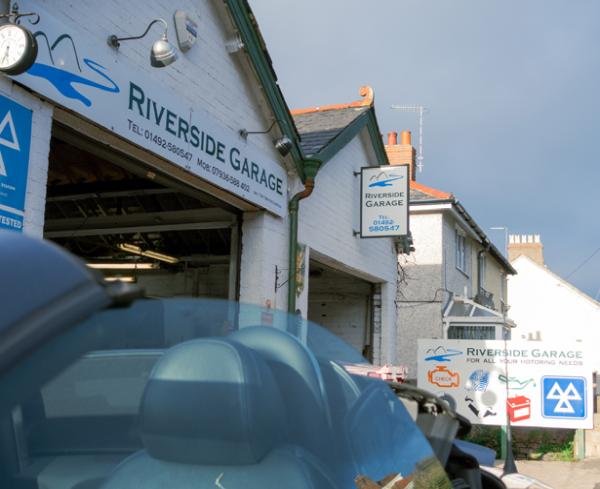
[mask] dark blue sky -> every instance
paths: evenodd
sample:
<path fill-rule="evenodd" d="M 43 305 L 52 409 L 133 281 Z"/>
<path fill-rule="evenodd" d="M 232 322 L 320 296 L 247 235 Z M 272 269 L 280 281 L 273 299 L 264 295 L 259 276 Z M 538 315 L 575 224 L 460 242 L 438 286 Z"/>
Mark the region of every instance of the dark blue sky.
<path fill-rule="evenodd" d="M 301 0 L 250 0 L 268 47 L 285 96 L 291 108 L 347 102 L 359 99 L 358 88 L 365 83 L 374 87 L 376 108 L 381 131 L 412 129 L 414 144 L 418 128 L 416 115 L 391 110 L 390 105 L 424 105 L 429 109 L 425 121 L 425 169 L 416 178 L 421 182 L 455 194 L 484 230 L 492 226 L 507 226 L 513 234 L 541 234 L 548 267 L 565 278 L 600 246 L 600 135 L 600 3 L 596 0 Z M 591 297 L 600 296 L 600 252 L 569 279 Z M 503 232 L 489 231 L 490 237 L 503 249 Z"/>

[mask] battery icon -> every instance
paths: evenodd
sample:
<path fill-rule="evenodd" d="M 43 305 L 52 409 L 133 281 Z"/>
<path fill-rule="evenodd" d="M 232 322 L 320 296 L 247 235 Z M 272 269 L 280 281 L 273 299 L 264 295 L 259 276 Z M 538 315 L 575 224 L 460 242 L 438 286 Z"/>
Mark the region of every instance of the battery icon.
<path fill-rule="evenodd" d="M 507 411 L 511 422 L 515 422 L 525 420 L 531 418 L 531 400 L 524 396 L 515 396 L 507 399 Z"/>

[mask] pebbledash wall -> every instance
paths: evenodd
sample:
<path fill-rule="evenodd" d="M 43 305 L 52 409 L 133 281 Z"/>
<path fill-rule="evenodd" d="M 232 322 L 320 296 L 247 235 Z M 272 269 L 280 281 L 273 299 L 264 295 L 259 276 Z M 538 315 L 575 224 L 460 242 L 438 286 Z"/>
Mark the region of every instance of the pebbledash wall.
<path fill-rule="evenodd" d="M 174 8 L 167 2 L 135 0 L 118 4 L 85 0 L 65 3 L 41 0 L 23 6 L 20 10 L 38 6 L 71 31 L 82 33 L 88 45 L 108 56 L 117 56 L 119 64 L 126 67 L 138 79 L 147 80 L 163 88 L 168 100 L 178 100 L 191 107 L 199 107 L 209 113 L 216 123 L 232 131 L 266 129 L 275 117 L 248 58 L 242 52 L 232 54 L 226 51 L 226 43 L 236 31 L 236 26 L 229 15 L 224 2 L 181 0 L 176 7 L 193 15 L 199 22 L 197 42 L 187 54 L 179 53 L 179 60 L 167 67 L 159 69 L 150 67 L 149 52 L 152 41 L 160 35 L 160 28 L 143 40 L 124 43 L 116 54 L 105 41 L 110 34 L 135 35 L 141 33 L 152 19 L 159 17 L 167 19 L 171 43 L 176 44 L 173 22 Z M 319 173 L 314 195 L 301 202 L 299 239 L 323 261 L 380 285 L 381 312 L 376 315 L 376 342 L 389 346 L 376 348 L 375 359 L 384 362 L 394 362 L 395 326 L 396 262 L 391 239 L 361 240 L 353 235 L 353 230 L 358 229 L 359 209 L 358 181 L 352 173 L 369 161 L 376 162 L 367 135 L 360 134 L 327 163 Z M 285 310 L 287 301 L 287 284 L 275 290 L 275 267 L 288 271 L 289 223 L 287 212 L 281 217 L 264 210 L 243 212 L 241 240 L 239 301 Z M 0 93 L 33 111 L 32 138 L 26 196 L 23 232 L 42 237 L 43 233 L 48 164 L 53 116 L 59 106 L 50 99 L 20 86 L 5 76 L 0 76 Z M 287 175 L 286 202 L 302 185 L 290 156 L 284 159 L 273 149 L 272 134 L 253 134 L 246 144 L 255 146 L 258 152 L 279 163 Z M 298 306 L 306 315 L 306 292 L 310 286 L 307 275 L 304 296 L 300 297 Z"/>

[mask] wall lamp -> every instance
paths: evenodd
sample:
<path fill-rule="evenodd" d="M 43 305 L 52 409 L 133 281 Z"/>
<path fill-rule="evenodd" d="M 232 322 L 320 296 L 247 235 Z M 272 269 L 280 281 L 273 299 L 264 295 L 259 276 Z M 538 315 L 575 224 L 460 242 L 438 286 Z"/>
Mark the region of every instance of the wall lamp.
<path fill-rule="evenodd" d="M 285 135 L 284 135 L 272 141 L 278 152 L 283 156 L 288 155 L 294 145 L 291 139 Z M 240 137 L 245 140 L 247 140 L 248 135 L 255 134 L 266 134 L 270 132 L 276 122 L 282 122 L 276 118 L 269 127 L 269 128 L 263 131 L 248 131 L 245 129 L 241 129 L 239 132 Z"/>
<path fill-rule="evenodd" d="M 174 62 L 178 56 L 176 50 L 169 42 L 167 36 L 168 25 L 166 21 L 160 17 L 150 22 L 144 33 L 139 36 L 125 37 L 120 38 L 113 34 L 107 38 L 108 45 L 118 50 L 121 41 L 126 41 L 140 39 L 146 36 L 153 25 L 158 22 L 162 23 L 164 26 L 164 32 L 161 38 L 155 41 L 152 47 L 150 55 L 150 62 L 153 67 L 164 67 Z"/>
<path fill-rule="evenodd" d="M 239 34 L 239 32 L 227 40 L 225 44 L 226 49 L 228 53 L 232 54 L 237 52 L 241 50 L 245 47 L 244 43 Z"/>

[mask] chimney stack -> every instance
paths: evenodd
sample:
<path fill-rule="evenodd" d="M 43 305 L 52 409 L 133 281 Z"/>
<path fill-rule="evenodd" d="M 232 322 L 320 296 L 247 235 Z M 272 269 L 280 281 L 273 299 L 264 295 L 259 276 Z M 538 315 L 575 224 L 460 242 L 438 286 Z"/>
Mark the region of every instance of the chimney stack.
<path fill-rule="evenodd" d="M 521 255 L 525 255 L 540 265 L 544 266 L 543 250 L 543 246 L 539 235 L 509 235 L 508 254 L 508 258 L 510 262 L 512 262 Z"/>
<path fill-rule="evenodd" d="M 391 165 L 409 165 L 409 177 L 411 181 L 415 181 L 415 172 L 416 152 L 411 143 L 411 131 L 402 131 L 400 134 L 400 144 L 398 144 L 398 136 L 397 132 L 388 132 L 388 143 L 385 147 L 388 158 Z"/>

